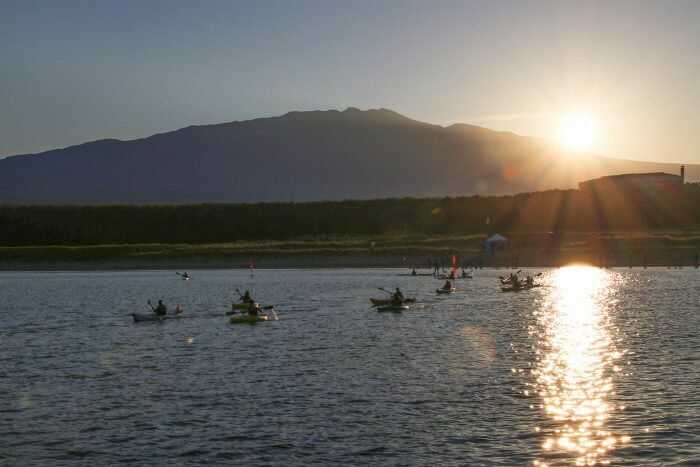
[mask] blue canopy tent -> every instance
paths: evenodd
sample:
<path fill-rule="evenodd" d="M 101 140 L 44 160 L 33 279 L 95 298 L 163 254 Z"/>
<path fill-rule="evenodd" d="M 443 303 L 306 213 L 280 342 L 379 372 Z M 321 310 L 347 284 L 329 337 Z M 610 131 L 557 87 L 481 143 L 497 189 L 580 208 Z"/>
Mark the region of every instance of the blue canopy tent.
<path fill-rule="evenodd" d="M 488 237 L 485 241 L 485 247 L 487 254 L 491 255 L 498 250 L 502 250 L 506 248 L 508 244 L 508 239 L 505 237 L 497 233 L 496 233 Z"/>

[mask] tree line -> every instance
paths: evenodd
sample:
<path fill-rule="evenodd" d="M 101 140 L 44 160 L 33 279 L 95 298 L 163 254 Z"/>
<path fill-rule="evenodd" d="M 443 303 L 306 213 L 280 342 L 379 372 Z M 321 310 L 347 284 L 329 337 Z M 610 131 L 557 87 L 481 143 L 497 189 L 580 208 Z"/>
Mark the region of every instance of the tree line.
<path fill-rule="evenodd" d="M 625 230 L 696 229 L 700 222 L 700 184 L 686 184 L 683 189 L 669 192 L 633 190 L 600 193 L 575 190 L 556 190 L 507 196 L 479 196 L 421 199 L 413 198 L 296 203 L 168 205 L 137 206 L 129 205 L 89 206 L 36 206 L 0 205 L 0 246 L 36 245 L 75 245 L 153 243 L 222 243 L 240 241 L 310 239 L 337 237 L 409 235 L 456 235 L 497 232 L 621 231 Z"/>

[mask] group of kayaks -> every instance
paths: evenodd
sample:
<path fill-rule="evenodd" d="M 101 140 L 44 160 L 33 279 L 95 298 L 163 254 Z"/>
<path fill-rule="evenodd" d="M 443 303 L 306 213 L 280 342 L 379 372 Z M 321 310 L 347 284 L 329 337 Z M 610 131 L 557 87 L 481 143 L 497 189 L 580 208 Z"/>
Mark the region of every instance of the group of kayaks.
<path fill-rule="evenodd" d="M 378 289 L 391 294 L 391 298 L 370 298 L 370 302 L 373 308 L 380 312 L 384 312 L 388 311 L 395 312 L 402 312 L 410 309 L 409 305 L 416 302 L 416 298 L 404 298 L 403 295 L 397 287 L 395 294 L 383 288 Z M 448 280 L 443 288 L 436 289 L 436 294 L 451 294 L 457 291 Z"/>
<path fill-rule="evenodd" d="M 442 273 L 438 272 L 437 270 L 429 273 L 425 273 L 417 272 L 415 268 L 408 274 L 399 274 L 400 276 L 427 277 L 433 277 L 437 279 L 443 280 L 474 279 L 474 274 L 472 270 L 467 271 L 463 267 L 461 273 L 458 273 L 456 267 L 448 273 L 443 269 Z"/>
<path fill-rule="evenodd" d="M 225 312 L 231 324 L 254 324 L 265 321 L 279 320 L 273 305 L 262 306 L 251 299 L 247 291 L 245 296 L 237 290 L 241 299 L 241 303 L 233 303 L 230 310 Z M 396 294 L 381 288 L 379 289 L 391 294 L 391 298 L 370 298 L 370 302 L 373 308 L 380 312 L 402 312 L 410 309 L 410 305 L 416 302 L 416 298 L 404 298 L 398 289 Z M 516 292 L 541 287 L 542 284 L 534 282 L 534 277 L 539 277 L 542 273 L 530 276 L 525 280 L 520 280 L 518 276 L 519 271 L 507 277 L 499 276 L 502 292 Z M 131 313 L 134 322 L 158 322 L 181 318 L 183 314 L 182 308 L 178 305 L 173 313 L 157 313 L 157 309 L 151 305 L 150 300 L 148 304 L 154 313 Z M 454 294 L 456 290 L 448 279 L 443 287 L 436 289 L 436 293 L 440 295 Z M 176 273 L 186 281 L 192 278 L 187 274 Z"/>
<path fill-rule="evenodd" d="M 400 312 L 410 309 L 409 305 L 416 302 L 416 298 L 404 298 L 397 288 L 397 293 L 393 294 L 391 298 L 370 298 L 370 302 L 373 308 L 381 312 L 387 311 Z M 535 283 L 534 278 L 541 276 L 542 272 L 521 280 L 518 276 L 519 271 L 507 277 L 499 277 L 501 284 L 501 292 L 517 292 L 541 287 L 542 283 Z M 443 287 L 436 289 L 436 294 L 443 295 L 452 294 L 456 292 L 456 288 L 452 286 L 449 278 Z M 380 290 L 391 293 L 384 289 L 380 288 Z"/>
<path fill-rule="evenodd" d="M 529 276 L 524 280 L 520 279 L 518 275 L 520 271 L 511 274 L 509 277 L 498 276 L 502 285 L 501 290 L 503 292 L 517 292 L 537 288 L 542 286 L 542 283 L 534 283 L 534 278 L 542 275 L 542 273 L 538 273 L 533 276 Z"/>
<path fill-rule="evenodd" d="M 248 311 L 250 305 L 246 304 L 245 309 L 240 308 L 225 312 L 225 316 L 230 316 L 230 323 L 235 324 L 254 324 L 263 321 L 277 320 L 278 318 L 272 306 L 266 307 L 261 307 L 257 304 L 253 304 L 257 307 L 256 313 L 251 315 Z M 131 315 L 135 323 L 144 322 L 161 322 L 167 320 L 182 318 L 182 312 L 169 315 L 160 315 L 153 313 L 132 313 Z M 237 307 L 244 304 L 234 304 L 233 307 Z"/>
<path fill-rule="evenodd" d="M 242 294 L 236 289 L 240 297 L 240 303 L 233 303 L 230 310 L 225 312 L 225 315 L 230 317 L 229 320 L 231 324 L 255 324 L 259 322 L 277 320 L 279 319 L 273 305 L 262 306 L 252 299 L 248 291 Z M 151 309 L 152 313 L 131 313 L 134 323 L 149 322 L 162 322 L 168 320 L 181 318 L 183 315 L 183 310 L 180 305 L 177 305 L 174 311 L 169 313 L 166 306 L 159 299 L 157 307 L 152 305 L 150 300 L 146 302 Z M 191 280 L 190 274 L 177 272 L 177 275 L 181 277 L 185 280 Z"/>

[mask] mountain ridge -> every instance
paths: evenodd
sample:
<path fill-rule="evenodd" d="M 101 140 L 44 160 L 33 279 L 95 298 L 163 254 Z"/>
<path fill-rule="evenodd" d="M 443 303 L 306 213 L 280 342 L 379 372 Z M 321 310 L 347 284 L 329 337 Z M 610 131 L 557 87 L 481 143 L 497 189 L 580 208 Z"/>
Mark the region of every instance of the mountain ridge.
<path fill-rule="evenodd" d="M 677 164 L 652 163 L 585 155 L 574 158 L 547 141 L 462 123 L 443 126 L 417 121 L 385 108 L 362 110 L 349 106 L 344 110 L 291 111 L 283 115 L 205 125 L 193 125 L 132 140 L 107 138 L 32 154 L 20 154 L 0 159 L 0 202 L 35 204 L 114 204 L 286 201 L 305 201 L 399 197 L 428 197 L 479 194 L 506 194 L 555 188 L 572 188 L 585 179 L 622 172 L 657 171 L 677 171 Z M 690 165 L 686 172 L 691 179 L 700 176 L 700 167 Z"/>

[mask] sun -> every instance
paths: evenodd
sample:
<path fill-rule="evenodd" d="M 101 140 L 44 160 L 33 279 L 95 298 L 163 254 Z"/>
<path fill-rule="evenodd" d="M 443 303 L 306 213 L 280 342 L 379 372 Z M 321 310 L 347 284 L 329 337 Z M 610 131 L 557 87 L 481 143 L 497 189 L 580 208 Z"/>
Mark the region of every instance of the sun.
<path fill-rule="evenodd" d="M 562 117 L 559 123 L 558 134 L 558 140 L 566 148 L 577 151 L 583 151 L 590 150 L 597 141 L 598 133 L 598 120 L 594 115 L 587 113 L 572 113 Z"/>

